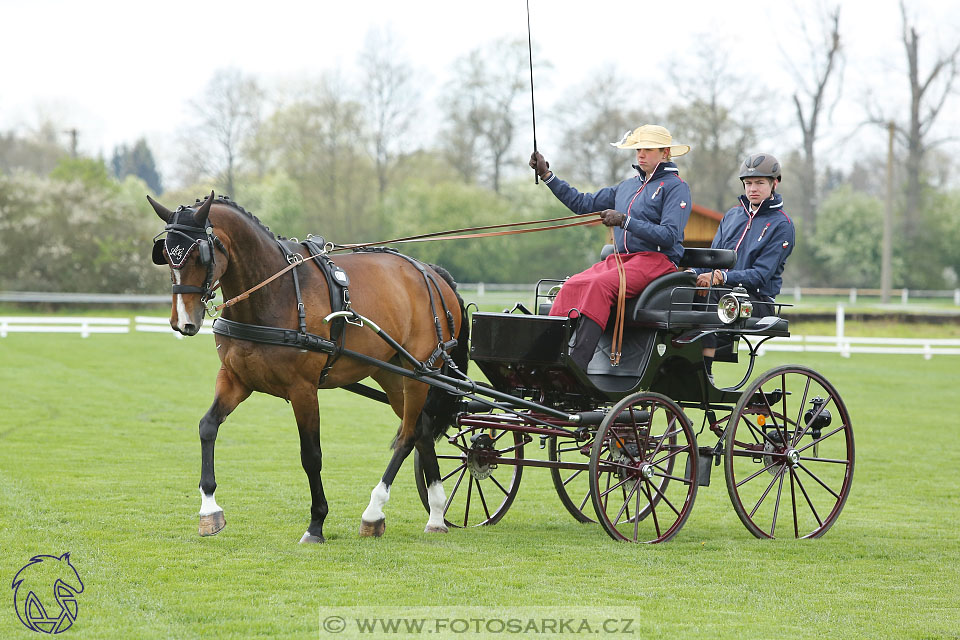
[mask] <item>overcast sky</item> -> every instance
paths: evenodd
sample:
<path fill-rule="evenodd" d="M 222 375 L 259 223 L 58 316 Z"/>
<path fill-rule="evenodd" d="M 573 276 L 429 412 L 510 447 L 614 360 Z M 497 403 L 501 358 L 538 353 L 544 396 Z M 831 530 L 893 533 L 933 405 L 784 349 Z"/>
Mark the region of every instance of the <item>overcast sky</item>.
<path fill-rule="evenodd" d="M 258 76 L 268 86 L 338 68 L 348 77 L 356 72 L 356 56 L 370 27 L 390 27 L 401 48 L 397 53 L 425 72 L 427 94 L 447 80 L 451 64 L 459 56 L 498 37 L 526 37 L 525 0 L 487 0 L 471 3 L 450 0 L 274 1 L 168 0 L 162 2 L 110 1 L 0 0 L 0 131 L 21 131 L 37 124 L 42 115 L 80 131 L 80 150 L 109 157 L 114 146 L 146 136 L 167 173 L 175 157 L 175 135 L 188 119 L 187 100 L 201 92 L 216 70 L 232 66 Z M 559 145 L 551 128 L 552 110 L 571 88 L 605 65 L 617 65 L 627 82 L 657 83 L 666 94 L 675 91 L 669 74 L 689 67 L 697 43 L 707 36 L 720 40 L 732 67 L 772 91 L 774 131 L 787 131 L 764 142 L 779 150 L 797 146 L 791 99 L 796 79 L 785 65 L 786 55 L 802 62 L 809 50 L 800 27 L 804 15 L 813 29 L 819 0 L 760 3 L 689 0 L 653 3 L 619 0 L 530 0 L 537 92 L 538 143 L 546 150 Z M 844 92 L 821 147 L 847 161 L 860 147 L 883 148 L 882 133 L 871 131 L 834 145 L 865 116 L 858 106 L 869 88 L 896 114 L 905 114 L 907 89 L 898 0 L 842 0 L 841 33 L 845 48 Z M 908 0 L 908 12 L 921 34 L 921 64 L 926 72 L 934 55 L 960 40 L 960 2 L 945 0 Z M 950 112 L 939 129 L 956 131 L 960 118 Z M 549 59 L 554 69 L 537 73 L 537 62 Z"/>

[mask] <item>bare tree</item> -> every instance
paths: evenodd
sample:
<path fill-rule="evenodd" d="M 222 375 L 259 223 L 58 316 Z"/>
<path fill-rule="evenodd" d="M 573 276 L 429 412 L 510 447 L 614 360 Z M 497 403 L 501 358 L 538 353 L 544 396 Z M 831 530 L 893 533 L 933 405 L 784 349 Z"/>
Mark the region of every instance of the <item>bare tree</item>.
<path fill-rule="evenodd" d="M 189 102 L 196 120 L 191 132 L 188 149 L 196 169 L 218 180 L 226 193 L 235 195 L 235 178 L 243 146 L 255 134 L 260 122 L 264 93 L 254 77 L 243 74 L 239 69 L 224 69 L 216 72 L 201 96 Z"/>
<path fill-rule="evenodd" d="M 905 3 L 901 0 L 900 4 L 902 23 L 901 37 L 907 60 L 907 75 L 910 87 L 909 120 L 905 125 L 873 105 L 868 105 L 868 121 L 886 128 L 890 122 L 894 122 L 897 139 L 907 150 L 905 197 L 903 224 L 903 237 L 909 242 L 916 237 L 923 203 L 923 180 L 925 160 L 930 152 L 946 140 L 931 140 L 931 131 L 944 106 L 954 93 L 954 85 L 960 72 L 960 43 L 945 53 L 940 53 L 926 74 L 920 71 L 919 50 L 920 35 L 908 16 Z"/>
<path fill-rule="evenodd" d="M 842 49 L 839 28 L 840 8 L 838 4 L 820 14 L 822 39 L 807 37 L 810 60 L 806 72 L 790 65 L 802 91 L 794 93 L 793 98 L 798 122 L 801 128 L 803 139 L 801 164 L 797 171 L 800 200 L 796 205 L 806 233 L 814 233 L 819 196 L 815 148 L 820 118 L 827 101 L 827 88 L 834 71 L 841 62 Z M 808 79 L 810 71 L 814 76 Z"/>
<path fill-rule="evenodd" d="M 360 65 L 365 75 L 363 83 L 365 101 L 364 108 L 371 133 L 372 152 L 377 172 L 379 195 L 382 199 L 388 185 L 390 172 L 402 146 L 404 136 L 409 132 L 411 124 L 418 113 L 419 94 L 415 87 L 414 74 L 410 65 L 397 54 L 397 44 L 391 30 L 378 31 L 371 29 L 367 34 L 364 47 L 360 54 Z"/>
<path fill-rule="evenodd" d="M 632 156 L 610 146 L 608 142 L 620 139 L 625 131 L 631 130 L 643 124 L 655 122 L 657 117 L 641 110 L 627 108 L 630 103 L 627 85 L 616 68 L 609 66 L 594 73 L 586 84 L 571 91 L 560 114 L 563 125 L 563 149 L 569 156 L 562 171 L 572 179 L 594 185 L 606 185 L 618 183 L 628 174 Z"/>
<path fill-rule="evenodd" d="M 499 191 L 502 171 L 515 139 L 517 121 L 515 113 L 515 104 L 526 88 L 527 44 L 521 40 L 497 40 L 485 50 L 478 49 L 459 59 L 454 66 L 455 80 L 448 85 L 444 102 L 448 126 L 441 137 L 451 162 L 467 180 L 475 180 L 482 166 L 477 158 L 482 158 L 487 164 L 490 182 L 495 191 Z"/>
<path fill-rule="evenodd" d="M 725 61 L 729 58 L 722 45 L 705 36 L 700 41 L 696 56 L 697 64 L 691 66 L 692 72 L 677 76 L 677 91 L 684 100 L 684 105 L 673 107 L 667 116 L 674 139 L 692 146 L 689 157 L 684 157 L 682 163 L 691 184 L 695 202 L 723 211 L 739 194 L 735 177 L 738 166 L 756 140 L 760 121 L 760 111 L 764 108 L 763 93 L 757 86 L 747 86 L 734 74 L 728 71 Z"/>
<path fill-rule="evenodd" d="M 909 128 L 906 133 L 908 155 L 906 192 L 905 231 L 908 239 L 915 234 L 917 215 L 920 208 L 922 194 L 921 173 L 925 155 L 936 143 L 929 142 L 928 135 L 950 94 L 958 74 L 958 57 L 960 53 L 960 43 L 949 52 L 939 56 L 925 78 L 921 78 L 918 51 L 919 36 L 915 26 L 909 23 L 905 3 L 901 0 L 900 5 L 903 25 L 902 38 L 907 57 L 911 95 Z M 933 84 L 939 80 L 939 87 Z"/>

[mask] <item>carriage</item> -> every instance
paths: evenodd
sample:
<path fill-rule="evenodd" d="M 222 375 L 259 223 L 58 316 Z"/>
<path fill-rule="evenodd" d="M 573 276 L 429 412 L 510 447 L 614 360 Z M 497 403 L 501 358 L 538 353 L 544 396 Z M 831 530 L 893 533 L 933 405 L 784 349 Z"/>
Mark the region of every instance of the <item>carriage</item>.
<path fill-rule="evenodd" d="M 659 277 L 626 306 L 622 358 L 617 366 L 611 365 L 612 330 L 608 328 L 592 361 L 584 371 L 568 355 L 576 320 L 547 315 L 552 295 L 561 282 L 545 280 L 537 284 L 534 315 L 520 302 L 509 312 L 472 314 L 470 355 L 496 390 L 515 396 L 516 402 L 466 401 L 447 440 L 452 449 L 438 452 L 445 482 L 453 482 L 445 509 L 447 524 L 459 527 L 494 524 L 502 518 L 517 495 L 524 467 L 549 468 L 560 502 L 580 522 L 598 521 L 613 539 L 637 542 L 663 542 L 675 536 L 689 516 L 699 487 L 710 485 L 713 467 L 721 467 L 733 507 L 746 528 L 757 537 L 819 537 L 835 522 L 849 494 L 854 466 L 854 440 L 847 408 L 832 384 L 811 368 L 793 365 L 776 367 L 749 381 L 761 347 L 769 338 L 789 336 L 788 320 L 779 313 L 784 305 L 772 305 L 774 315 L 751 316 L 751 303 L 742 289 L 715 288 L 714 297 L 698 297 L 693 273 L 680 271 Z M 737 361 L 737 344 L 744 343 L 746 372 L 736 385 L 719 389 L 704 369 L 700 339 L 709 333 L 728 333 L 734 348 L 722 359 Z M 686 249 L 681 267 L 732 268 L 736 255 L 730 250 Z M 415 457 L 418 488 L 426 506 L 427 492 Z M 532 450 L 545 450 L 545 460 L 527 457 Z"/>
<path fill-rule="evenodd" d="M 716 287 L 704 297 L 691 272 L 682 270 L 658 278 L 624 306 L 622 337 L 607 329 L 592 360 L 584 370 L 569 357 L 576 319 L 547 315 L 560 281 L 539 282 L 532 312 L 521 302 L 503 313 L 475 312 L 470 317 L 449 273 L 386 248 L 331 256 L 335 247 L 321 241 L 278 238 L 234 202 L 211 195 L 202 203 L 171 211 L 149 200 L 166 225 L 154 244 L 154 261 L 171 269 L 173 301 L 170 326 L 186 335 L 196 335 L 206 312 L 224 312 L 213 324 L 221 364 L 213 404 L 201 420 L 200 535 L 214 535 L 226 525 L 215 496 L 214 446 L 219 426 L 253 390 L 282 397 L 292 404 L 300 433 L 302 465 L 311 483 L 311 523 L 300 542 L 322 542 L 327 505 L 322 486 L 317 389 L 340 387 L 389 403 L 400 419 L 392 457 L 361 519 L 360 535 L 382 536 L 389 489 L 405 458 L 413 451 L 417 489 L 429 515 L 426 532 L 497 523 L 514 502 L 525 467 L 548 468 L 562 505 L 580 522 L 598 521 L 614 539 L 657 544 L 675 536 L 690 515 L 699 487 L 709 486 L 714 469 L 720 466 L 733 507 L 746 528 L 757 537 L 820 537 L 835 523 L 848 497 L 854 469 L 854 439 L 848 410 L 834 386 L 815 370 L 799 365 L 779 366 L 750 379 L 763 343 L 790 334 L 779 304 L 757 317 L 745 290 Z M 723 333 L 732 347 L 725 359 L 736 361 L 743 350 L 747 369 L 737 384 L 718 388 L 705 370 L 700 339 Z M 688 248 L 680 267 L 729 268 L 736 262 L 734 251 Z M 480 384 L 465 373 L 468 355 L 489 381 Z M 215 307 L 211 303 L 218 281 L 226 301 Z M 359 383 L 369 376 L 383 392 Z"/>

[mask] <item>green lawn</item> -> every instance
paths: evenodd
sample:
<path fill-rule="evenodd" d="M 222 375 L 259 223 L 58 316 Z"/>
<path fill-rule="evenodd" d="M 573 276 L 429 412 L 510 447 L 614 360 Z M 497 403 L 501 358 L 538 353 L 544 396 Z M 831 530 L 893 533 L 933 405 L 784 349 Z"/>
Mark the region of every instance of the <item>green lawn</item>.
<path fill-rule="evenodd" d="M 497 526 L 428 536 L 409 461 L 400 472 L 387 507 L 387 532 L 383 539 L 358 539 L 356 532 L 362 511 L 387 462 L 396 421 L 383 406 L 338 390 L 320 393 L 325 485 L 330 504 L 326 546 L 296 545 L 308 522 L 308 498 L 292 413 L 281 399 L 254 395 L 222 426 L 217 444 L 218 501 L 225 510 L 228 527 L 213 539 L 197 537 L 199 458 L 197 422 L 210 403 L 218 363 L 210 336 L 179 340 L 168 335 L 136 334 L 111 336 L 13 334 L 0 340 L 0 583 L 7 585 L 32 555 L 69 553 L 85 584 L 76 623 L 65 638 L 318 637 L 318 623 L 331 615 L 404 617 L 414 606 L 431 618 L 482 615 L 522 618 L 589 616 L 595 626 L 607 618 L 629 619 L 633 633 L 674 638 L 960 638 L 960 500 L 960 449 L 955 448 L 957 358 L 871 355 L 768 354 L 759 361 L 758 372 L 788 361 L 813 366 L 835 383 L 853 416 L 858 458 L 852 494 L 837 524 L 822 539 L 759 541 L 746 531 L 731 508 L 720 472 L 698 494 L 692 517 L 672 542 L 651 547 L 615 543 L 596 525 L 579 525 L 560 505 L 545 469 L 526 469 L 517 501 Z M 0 606 L 0 638 L 35 637 L 17 619 L 10 590 Z M 347 632 L 319 637 L 354 637 L 357 629 L 348 625 Z"/>

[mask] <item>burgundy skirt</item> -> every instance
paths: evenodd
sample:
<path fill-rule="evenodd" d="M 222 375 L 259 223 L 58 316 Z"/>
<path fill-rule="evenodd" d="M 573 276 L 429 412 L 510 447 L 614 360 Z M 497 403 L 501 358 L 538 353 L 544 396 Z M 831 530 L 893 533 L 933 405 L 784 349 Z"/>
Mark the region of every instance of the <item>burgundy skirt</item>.
<path fill-rule="evenodd" d="M 604 261 L 596 263 L 586 270 L 571 277 L 563 284 L 550 310 L 550 315 L 578 317 L 578 313 L 586 316 L 602 327 L 606 326 L 612 307 L 616 304 L 619 288 L 619 279 L 615 255 L 610 255 Z M 639 252 L 621 255 L 626 279 L 626 298 L 636 297 L 651 282 L 659 276 L 674 272 L 678 269 L 664 254 L 657 252 Z"/>

